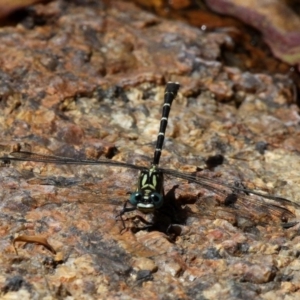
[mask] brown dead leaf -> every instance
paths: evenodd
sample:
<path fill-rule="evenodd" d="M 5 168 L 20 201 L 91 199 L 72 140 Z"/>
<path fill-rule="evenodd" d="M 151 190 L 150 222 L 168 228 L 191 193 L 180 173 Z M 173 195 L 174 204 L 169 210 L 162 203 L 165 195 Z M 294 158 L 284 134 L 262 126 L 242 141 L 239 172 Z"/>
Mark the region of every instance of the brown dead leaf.
<path fill-rule="evenodd" d="M 5 17 L 11 13 L 19 9 L 21 9 L 36 3 L 38 3 L 47 2 L 44 0 L 0 0 L 0 19 L 4 18 Z"/>
<path fill-rule="evenodd" d="M 15 244 L 17 242 L 34 243 L 42 245 L 47 249 L 54 254 L 56 254 L 56 250 L 50 245 L 45 237 L 41 236 L 33 236 L 25 235 L 21 235 L 15 238 L 14 237 L 13 245 L 15 249 L 17 254 L 18 254 Z"/>

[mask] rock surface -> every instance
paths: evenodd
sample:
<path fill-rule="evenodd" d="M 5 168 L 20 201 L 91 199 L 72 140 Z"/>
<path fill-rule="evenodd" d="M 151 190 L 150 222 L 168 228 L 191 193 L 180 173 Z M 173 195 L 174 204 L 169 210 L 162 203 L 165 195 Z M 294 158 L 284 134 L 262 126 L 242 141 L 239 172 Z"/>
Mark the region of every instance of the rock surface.
<path fill-rule="evenodd" d="M 294 83 L 284 75 L 247 72 L 225 65 L 219 60 L 223 45 L 230 39 L 226 32 L 204 32 L 181 22 L 165 20 L 139 9 L 132 4 L 118 1 L 78 4 L 60 1 L 54 1 L 45 5 L 36 5 L 30 18 L 13 27 L 1 27 L 0 41 L 1 59 L 0 113 L 1 155 L 18 150 L 73 157 L 97 159 L 104 156 L 125 162 L 150 166 L 158 129 L 165 83 L 170 80 L 181 82 L 181 90 L 172 107 L 160 166 L 186 172 L 197 172 L 231 185 L 238 184 L 299 202 L 299 110 L 295 102 Z M 3 165 L 0 170 L 1 182 L 1 270 L 0 283 L 4 299 L 170 299 L 266 299 L 299 298 L 299 225 L 286 229 L 269 218 L 265 224 L 252 218 L 253 206 L 245 207 L 242 212 L 249 210 L 249 219 L 235 208 L 222 206 L 225 197 L 201 186 L 171 177 L 166 177 L 165 192 L 175 203 L 186 204 L 182 211 L 187 213 L 185 220 L 173 228 L 176 234 L 161 230 L 137 230 L 141 219 L 124 218 L 128 230 L 122 231 L 122 223 L 115 218 L 128 198 L 127 192 L 135 188 L 138 175 L 136 171 L 109 166 L 70 166 L 28 162 L 12 162 L 9 166 Z M 44 239 L 55 249 L 56 255 L 47 249 L 44 243 L 12 241 L 19 235 Z M 204 161 L 215 155 L 222 155 L 225 162 L 208 170 Z M 290 209 L 298 214 L 296 205 Z"/>

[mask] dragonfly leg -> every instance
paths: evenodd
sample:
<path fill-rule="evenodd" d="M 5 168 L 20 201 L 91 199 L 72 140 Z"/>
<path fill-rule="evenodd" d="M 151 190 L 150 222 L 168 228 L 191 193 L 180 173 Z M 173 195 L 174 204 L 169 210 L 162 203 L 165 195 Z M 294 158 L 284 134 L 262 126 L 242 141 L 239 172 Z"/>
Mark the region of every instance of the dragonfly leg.
<path fill-rule="evenodd" d="M 136 210 L 136 207 L 127 207 L 128 199 L 124 204 L 122 210 L 120 212 L 116 217 L 116 219 L 119 218 L 120 218 L 120 219 L 122 223 L 123 227 L 121 231 L 121 232 L 126 229 L 125 223 L 123 217 L 122 217 L 125 213 L 130 212 Z"/>
<path fill-rule="evenodd" d="M 179 223 L 180 222 L 177 215 L 176 210 L 174 206 L 170 206 L 169 209 L 171 213 L 172 214 L 168 216 L 170 217 L 172 223 L 168 225 L 166 232 L 167 236 L 168 235 L 172 234 L 172 231 L 176 236 L 180 235 L 181 231 L 181 225 L 177 223 Z"/>
<path fill-rule="evenodd" d="M 126 228 L 125 222 L 122 216 L 126 213 L 128 212 L 132 212 L 132 211 L 136 210 L 136 207 L 127 207 L 127 203 L 130 201 L 126 201 L 123 206 L 123 208 L 120 212 L 116 217 L 116 218 L 120 218 L 120 219 L 122 223 L 123 227 L 121 230 L 121 234 Z M 143 230 L 151 228 L 154 225 L 150 222 L 149 222 L 142 217 L 143 216 L 136 215 L 132 217 L 127 218 L 129 219 L 133 220 L 131 221 L 138 220 L 146 225 L 146 226 L 139 230 Z"/>
<path fill-rule="evenodd" d="M 170 224 L 167 229 L 166 232 L 166 233 L 168 236 L 175 235 L 173 236 L 178 236 L 182 235 L 182 233 L 184 230 L 184 225 L 178 224 Z"/>
<path fill-rule="evenodd" d="M 142 217 L 143 216 L 135 215 L 137 216 L 135 216 L 129 218 L 133 223 L 136 219 L 137 220 L 145 224 L 145 226 L 141 227 L 136 226 L 135 230 L 133 231 L 136 232 L 137 232 L 141 230 L 148 230 L 152 229 L 154 224 L 151 222 L 149 222 Z"/>
<path fill-rule="evenodd" d="M 4 157 L 2 159 L 2 164 L 5 166 L 9 166 L 11 164 L 11 160 L 7 157 L 8 158 Z"/>
<path fill-rule="evenodd" d="M 127 200 L 124 204 L 122 210 L 120 212 L 116 217 L 120 217 L 126 213 L 129 212 L 136 210 L 136 207 L 127 207 L 127 203 L 130 201 Z"/>

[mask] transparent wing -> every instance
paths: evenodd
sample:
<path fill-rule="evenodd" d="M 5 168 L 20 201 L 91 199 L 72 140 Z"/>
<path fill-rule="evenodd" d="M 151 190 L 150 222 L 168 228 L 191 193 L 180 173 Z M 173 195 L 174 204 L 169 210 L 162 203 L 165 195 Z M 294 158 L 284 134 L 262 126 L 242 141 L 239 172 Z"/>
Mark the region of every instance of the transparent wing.
<path fill-rule="evenodd" d="M 58 165 L 74 165 L 74 167 L 82 165 L 105 165 L 119 167 L 129 169 L 120 176 L 116 177 L 116 173 L 108 168 L 104 176 L 95 176 L 85 172 L 78 175 L 75 169 L 69 170 L 70 174 L 64 170 L 60 173 L 59 169 L 53 169 L 54 172 L 50 175 L 45 176 L 24 170 L 20 170 L 26 183 L 21 188 L 31 194 L 32 190 L 35 194 L 43 193 L 51 196 L 39 197 L 41 205 L 48 205 L 52 203 L 59 204 L 78 203 L 87 204 L 119 206 L 120 210 L 128 197 L 127 193 L 133 190 L 138 176 L 138 171 L 143 170 L 148 168 L 142 166 L 106 159 L 90 160 L 92 159 L 81 159 L 59 156 L 44 155 L 36 153 L 19 151 L 11 153 L 7 156 L 0 157 L 0 159 L 6 163 L 11 161 L 24 162 L 22 161 L 48 163 Z M 47 185 L 49 188 L 54 187 L 55 191 L 48 192 Z M 44 191 L 40 188 L 37 186 L 44 186 Z"/>
<path fill-rule="evenodd" d="M 262 193 L 244 188 L 232 186 L 211 178 L 202 175 L 188 174 L 174 170 L 161 168 L 164 174 L 168 174 L 168 175 L 183 179 L 196 184 L 216 194 L 220 203 L 223 207 L 227 207 L 229 211 L 234 212 L 240 216 L 244 216 L 253 220 L 256 220 L 260 223 L 276 222 L 277 223 L 286 222 L 292 218 L 295 218 L 295 214 L 290 210 L 296 207 L 300 207 L 298 204 L 284 198 Z M 201 198 L 198 203 L 201 207 Z"/>
<path fill-rule="evenodd" d="M 59 164 L 72 165 L 109 165 L 127 168 L 139 170 L 144 170 L 148 168 L 126 163 L 103 158 L 98 160 L 86 159 L 80 159 L 58 156 L 45 155 L 29 152 L 21 151 L 19 152 L 12 152 L 7 156 L 0 157 L 0 161 L 1 160 L 5 162 L 14 161 L 28 161 L 39 162 Z"/>
<path fill-rule="evenodd" d="M 286 222 L 296 215 L 290 210 L 300 206 L 287 199 L 227 184 L 223 182 L 201 175 L 184 173 L 172 169 L 158 168 L 165 174 L 196 184 L 200 187 L 210 191 L 217 195 L 219 203 L 227 210 L 240 216 L 244 216 L 253 220 L 258 220 L 259 223 L 277 222 L 276 223 Z M 109 178 L 100 179 L 93 182 L 85 182 L 78 179 L 67 179 L 63 177 L 51 177 L 40 179 L 32 179 L 33 184 L 52 185 L 63 188 L 65 195 L 64 199 L 72 200 L 84 203 L 112 204 L 121 205 L 126 201 L 126 193 L 130 191 L 128 189 L 129 183 L 137 181 L 137 176 L 127 178 L 122 186 L 122 180 L 116 180 L 115 175 Z M 0 157 L 3 162 L 16 161 L 29 161 L 49 163 L 65 165 L 107 165 L 136 170 L 144 170 L 148 168 L 142 166 L 106 159 L 93 160 L 87 159 L 78 159 L 66 157 L 44 155 L 28 152 L 13 152 L 8 156 Z M 205 199 L 199 199 L 198 203 L 201 210 L 201 205 L 205 208 Z M 213 216 L 213 208 L 209 207 L 206 211 Z M 68 186 L 72 186 L 71 192 L 67 191 Z"/>
<path fill-rule="evenodd" d="M 38 206 L 50 205 L 54 203 L 59 205 L 64 204 L 91 204 L 105 207 L 109 205 L 117 206 L 117 209 L 122 209 L 122 206 L 128 198 L 128 193 L 135 187 L 135 180 L 132 180 L 132 177 L 137 178 L 138 174 L 136 170 L 131 171 L 127 175 L 126 172 L 117 178 L 115 172 L 108 171 L 106 176 L 103 178 L 98 177 L 74 176 L 70 177 L 66 176 L 57 176 L 53 175 L 49 176 L 39 176 L 38 174 L 34 174 L 29 178 L 23 179 L 22 190 L 27 191 L 30 196 L 34 198 L 38 198 L 40 205 Z M 90 208 L 95 207 L 90 205 Z"/>

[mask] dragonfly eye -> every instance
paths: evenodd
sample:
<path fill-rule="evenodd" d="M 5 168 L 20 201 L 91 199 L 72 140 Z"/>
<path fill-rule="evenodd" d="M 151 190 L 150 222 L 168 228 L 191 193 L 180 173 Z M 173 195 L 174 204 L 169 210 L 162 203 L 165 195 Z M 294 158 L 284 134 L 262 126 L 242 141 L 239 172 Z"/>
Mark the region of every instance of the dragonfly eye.
<path fill-rule="evenodd" d="M 143 197 L 141 193 L 139 192 L 134 192 L 136 193 L 132 193 L 130 196 L 129 201 L 132 205 L 136 206 L 138 203 L 142 201 Z"/>
<path fill-rule="evenodd" d="M 154 192 L 150 194 L 150 199 L 151 199 L 153 204 L 155 207 L 156 208 L 160 208 L 162 206 L 163 202 L 163 197 L 160 193 Z"/>

